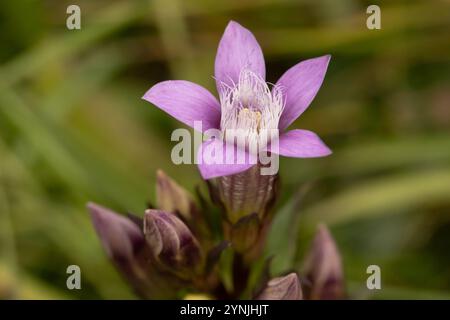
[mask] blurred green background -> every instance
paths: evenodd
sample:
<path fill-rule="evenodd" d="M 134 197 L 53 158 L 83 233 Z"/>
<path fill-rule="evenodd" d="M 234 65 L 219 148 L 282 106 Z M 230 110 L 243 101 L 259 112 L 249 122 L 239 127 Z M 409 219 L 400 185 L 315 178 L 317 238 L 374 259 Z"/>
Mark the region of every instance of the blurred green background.
<path fill-rule="evenodd" d="M 92 228 L 85 204 L 89 199 L 119 210 L 142 214 L 147 201 L 154 201 L 155 170 L 160 167 L 191 191 L 202 182 L 195 166 L 176 166 L 170 161 L 171 131 L 180 126 L 178 122 L 141 99 L 144 92 L 159 80 L 184 79 L 197 82 L 214 91 L 213 70 L 216 47 L 226 25 L 231 18 L 253 31 L 265 53 L 269 81 L 274 82 L 288 68 L 301 60 L 329 53 L 333 56 L 324 84 L 311 106 L 292 127 L 316 131 L 334 151 L 332 156 L 321 159 L 281 159 L 282 192 L 278 205 L 280 209 L 269 243 L 269 249 L 280 253 L 274 262 L 274 273 L 286 271 L 292 264 L 298 268 L 318 222 L 328 223 L 342 253 L 349 292 L 353 298 L 450 298 L 450 1 L 264 0 L 193 1 L 171 0 L 139 1 L 82 0 L 72 1 L 8 0 L 0 5 L 0 298 L 130 298 L 134 296 L 109 263 Z M 378 264 L 382 272 L 382 290 L 373 292 L 365 289 L 367 265 Z M 72 264 L 80 265 L 82 273 L 82 290 L 69 291 L 66 287 L 66 267 Z M 66 27 L 66 8 L 70 3 L 81 6 L 81 30 L 68 31 Z M 382 30 L 366 29 L 366 9 L 369 4 L 381 5 Z"/>

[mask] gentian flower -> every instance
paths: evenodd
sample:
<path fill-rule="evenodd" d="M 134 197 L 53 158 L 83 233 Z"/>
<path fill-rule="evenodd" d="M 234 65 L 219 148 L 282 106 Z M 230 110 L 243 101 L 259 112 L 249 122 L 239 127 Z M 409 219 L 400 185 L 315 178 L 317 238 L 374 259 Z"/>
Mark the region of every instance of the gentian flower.
<path fill-rule="evenodd" d="M 218 100 L 206 89 L 194 83 L 182 80 L 166 81 L 158 83 L 146 92 L 143 98 L 190 127 L 194 127 L 194 121 L 201 121 L 203 131 L 213 128 L 221 129 L 225 139 L 221 140 L 215 139 L 204 143 L 204 145 L 225 143 L 227 130 L 232 129 L 242 129 L 246 133 L 249 140 L 257 137 L 262 129 L 277 129 L 281 131 L 279 142 L 279 150 L 270 150 L 284 156 L 303 158 L 328 156 L 331 152 L 316 134 L 310 131 L 297 129 L 285 132 L 288 126 L 293 122 L 306 110 L 318 91 L 324 78 L 330 58 L 328 55 L 300 62 L 285 72 L 272 88 L 265 81 L 265 63 L 261 48 L 251 32 L 232 20 L 228 25 L 220 42 L 215 61 L 215 80 L 220 99 Z M 250 168 L 253 164 L 249 163 L 241 164 L 201 163 L 198 167 L 204 180 L 238 173 Z"/>
<path fill-rule="evenodd" d="M 265 79 L 266 74 L 264 57 L 260 46 L 252 33 L 232 20 L 226 28 L 218 47 L 215 62 L 215 78 L 219 99 L 198 84 L 182 80 L 166 81 L 156 84 L 146 92 L 143 98 L 188 126 L 194 127 L 194 122 L 201 121 L 203 133 L 210 129 L 218 129 L 221 133 L 221 139 L 211 139 L 203 143 L 199 151 L 198 160 L 199 171 L 204 179 L 218 178 L 219 195 L 228 213 L 228 221 L 235 223 L 246 214 L 257 213 L 263 218 L 267 210 L 267 205 L 273 200 L 276 178 L 276 174 L 268 175 L 260 175 L 261 164 L 252 160 L 252 154 L 247 145 L 256 142 L 262 151 L 289 157 L 306 158 L 327 156 L 332 152 L 316 134 L 310 131 L 297 129 L 286 131 L 289 126 L 303 113 L 313 100 L 323 81 L 330 58 L 328 55 L 303 61 L 286 71 L 274 85 L 268 84 Z M 223 161 L 219 163 L 208 161 L 204 150 L 223 150 L 226 155 L 230 149 L 235 157 L 245 161 Z M 276 142 L 267 138 L 268 132 L 278 132 Z M 231 131 L 238 132 L 238 136 L 228 137 Z M 239 143 L 243 140 L 245 144 Z"/>

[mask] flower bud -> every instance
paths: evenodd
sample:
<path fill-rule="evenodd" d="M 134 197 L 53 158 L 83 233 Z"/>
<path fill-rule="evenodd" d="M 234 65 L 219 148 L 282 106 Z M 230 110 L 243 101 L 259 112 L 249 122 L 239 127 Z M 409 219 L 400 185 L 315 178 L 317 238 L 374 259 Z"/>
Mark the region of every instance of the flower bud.
<path fill-rule="evenodd" d="M 91 214 L 94 227 L 107 254 L 113 262 L 122 275 L 133 288 L 138 295 L 144 298 L 160 299 L 175 298 L 178 288 L 182 285 L 178 279 L 161 274 L 151 263 L 150 254 L 143 233 L 137 223 L 125 217 L 99 205 L 90 202 L 87 206 Z M 139 218 L 135 217 L 133 219 L 137 220 Z"/>
<path fill-rule="evenodd" d="M 256 300 L 302 300 L 302 292 L 300 283 L 298 277 L 296 273 L 291 273 L 285 276 L 274 278 L 269 281 L 266 286 L 262 291 L 256 298 Z"/>
<path fill-rule="evenodd" d="M 309 282 L 309 286 L 305 288 L 307 299 L 320 300 L 343 299 L 345 297 L 344 290 L 343 273 L 341 259 L 334 240 L 325 225 L 320 225 L 316 234 L 315 238 L 305 261 L 304 270 L 306 277 Z"/>
<path fill-rule="evenodd" d="M 97 204 L 89 203 L 87 206 L 92 216 L 93 224 L 107 254 L 112 260 L 123 260 L 132 259 L 132 258 L 136 252 L 143 248 L 145 244 L 144 235 L 137 225 L 127 218 Z"/>
<path fill-rule="evenodd" d="M 155 259 L 164 267 L 176 273 L 182 277 L 190 277 L 198 272 L 203 260 L 202 253 L 198 242 L 186 225 L 178 218 L 173 214 L 158 210 L 150 210 L 146 211 L 144 218 L 144 232 L 145 238 Z"/>
<path fill-rule="evenodd" d="M 163 211 L 173 213 L 177 213 L 187 221 L 188 221 L 192 218 L 193 210 L 195 210 L 195 205 L 189 193 L 161 170 L 157 170 L 157 178 L 156 191 L 158 208 Z"/>

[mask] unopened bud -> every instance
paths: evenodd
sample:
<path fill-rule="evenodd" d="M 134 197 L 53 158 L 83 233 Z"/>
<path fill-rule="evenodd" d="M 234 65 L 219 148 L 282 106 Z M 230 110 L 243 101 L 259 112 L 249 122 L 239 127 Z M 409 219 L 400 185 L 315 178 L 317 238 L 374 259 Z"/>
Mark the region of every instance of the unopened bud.
<path fill-rule="evenodd" d="M 147 210 L 144 217 L 144 230 L 145 238 L 150 248 L 155 259 L 168 269 L 175 272 L 181 276 L 190 276 L 198 271 L 202 261 L 202 253 L 199 244 L 197 240 L 185 224 L 173 214 L 158 210 Z"/>
<path fill-rule="evenodd" d="M 93 224 L 105 250 L 110 258 L 114 260 L 122 260 L 131 259 L 135 253 L 145 245 L 145 241 L 143 233 L 136 224 L 127 218 L 99 205 L 90 202 L 87 206 L 92 216 Z"/>
<path fill-rule="evenodd" d="M 320 225 L 312 245 L 305 261 L 304 270 L 306 277 L 309 282 L 309 286 L 305 288 L 307 298 L 314 300 L 322 300 L 341 299 L 345 298 L 344 287 L 343 270 L 340 256 L 334 240 L 325 225 Z"/>
<path fill-rule="evenodd" d="M 296 273 L 290 273 L 288 275 L 271 279 L 263 290 L 256 298 L 258 300 L 302 300 L 302 292 L 300 283 L 298 277 Z"/>
<path fill-rule="evenodd" d="M 157 179 L 156 192 L 157 198 L 158 208 L 163 211 L 178 214 L 188 221 L 192 218 L 192 211 L 195 210 L 195 205 L 189 193 L 161 170 L 157 170 Z"/>
<path fill-rule="evenodd" d="M 133 288 L 138 295 L 144 298 L 163 299 L 174 298 L 181 284 L 178 279 L 165 276 L 155 269 L 150 260 L 151 256 L 142 231 L 140 227 L 140 219 L 134 216 L 132 220 L 94 203 L 89 203 L 87 206 L 91 214 L 94 227 L 107 254 L 113 262 L 122 275 Z"/>

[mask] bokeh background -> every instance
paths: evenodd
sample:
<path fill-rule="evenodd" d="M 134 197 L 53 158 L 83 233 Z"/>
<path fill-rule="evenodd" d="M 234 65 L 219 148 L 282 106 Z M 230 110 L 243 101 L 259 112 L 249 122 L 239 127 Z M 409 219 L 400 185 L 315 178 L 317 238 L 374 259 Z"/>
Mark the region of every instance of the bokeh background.
<path fill-rule="evenodd" d="M 278 205 L 280 211 L 270 236 L 268 252 L 277 252 L 273 267 L 274 273 L 301 268 L 301 260 L 318 222 L 328 224 L 341 250 L 350 296 L 359 299 L 450 298 L 450 1 L 264 0 L 193 1 L 173 0 L 137 1 L 84 0 L 70 1 L 9 0 L 0 2 L 0 298 L 135 298 L 109 263 L 92 228 L 85 204 L 90 199 L 118 210 L 142 214 L 147 201 L 154 201 L 155 170 L 161 168 L 190 190 L 202 182 L 195 166 L 175 166 L 170 160 L 170 133 L 181 124 L 140 98 L 158 80 L 183 79 L 195 81 L 214 91 L 213 68 L 216 47 L 229 19 L 236 20 L 254 32 L 265 53 L 269 80 L 273 82 L 288 68 L 301 60 L 329 53 L 333 56 L 324 84 L 311 106 L 292 127 L 316 131 L 334 151 L 332 156 L 322 159 L 281 159 L 282 192 Z M 382 291 L 366 290 L 366 267 L 372 264 L 380 265 L 382 273 Z M 82 273 L 82 290 L 69 291 L 66 287 L 66 267 L 72 264 L 80 265 Z M 81 6 L 82 29 L 70 31 L 66 27 L 66 8 L 70 3 Z M 369 4 L 381 5 L 382 30 L 366 29 L 366 9 Z"/>

